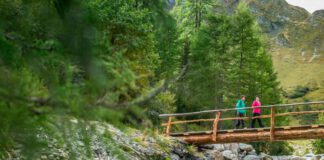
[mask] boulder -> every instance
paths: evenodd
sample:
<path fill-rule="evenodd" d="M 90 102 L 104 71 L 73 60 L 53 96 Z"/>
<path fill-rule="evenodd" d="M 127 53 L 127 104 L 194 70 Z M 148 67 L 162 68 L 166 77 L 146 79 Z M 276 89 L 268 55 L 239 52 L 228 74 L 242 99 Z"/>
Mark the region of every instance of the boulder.
<path fill-rule="evenodd" d="M 222 144 L 214 144 L 214 149 L 218 151 L 223 152 L 225 149 L 224 145 Z"/>
<path fill-rule="evenodd" d="M 205 152 L 205 156 L 207 160 L 224 160 L 224 158 L 222 152 L 215 150 L 209 150 Z"/>
<path fill-rule="evenodd" d="M 170 159 L 173 160 L 180 160 L 180 157 L 176 154 L 171 154 Z"/>
<path fill-rule="evenodd" d="M 273 156 L 273 158 L 272 156 L 273 160 L 306 160 L 306 158 L 304 158 L 296 156 Z"/>
<path fill-rule="evenodd" d="M 244 157 L 243 160 L 262 160 L 256 155 L 248 155 Z"/>
<path fill-rule="evenodd" d="M 199 145 L 198 147 L 201 149 L 203 149 L 216 150 L 221 152 L 225 150 L 225 148 L 223 144 L 208 144 L 204 145 Z"/>
<path fill-rule="evenodd" d="M 224 150 L 228 150 L 233 151 L 231 152 L 235 155 L 238 155 L 239 149 L 239 144 L 237 143 L 230 143 L 228 144 L 224 144 L 223 147 L 224 145 Z"/>
<path fill-rule="evenodd" d="M 259 156 L 261 160 L 272 160 L 274 159 L 270 156 L 262 152 L 261 152 Z"/>
<path fill-rule="evenodd" d="M 252 145 L 241 143 L 239 145 L 239 149 L 242 151 L 250 152 L 254 150 L 252 146 Z"/>
<path fill-rule="evenodd" d="M 233 153 L 231 150 L 224 150 L 226 151 L 222 152 L 222 154 L 225 160 L 238 160 L 237 156 L 234 154 Z"/>
<path fill-rule="evenodd" d="M 256 155 L 257 157 L 257 154 L 255 150 L 253 150 L 249 152 L 248 151 L 247 155 Z"/>

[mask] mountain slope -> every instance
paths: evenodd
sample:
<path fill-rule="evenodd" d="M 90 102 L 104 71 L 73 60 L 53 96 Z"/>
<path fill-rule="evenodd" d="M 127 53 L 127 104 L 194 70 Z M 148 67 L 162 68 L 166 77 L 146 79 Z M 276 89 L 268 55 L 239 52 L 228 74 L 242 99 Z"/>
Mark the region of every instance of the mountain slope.
<path fill-rule="evenodd" d="M 297 86 L 304 86 L 310 89 L 310 93 L 305 95 L 305 98 L 312 100 L 323 100 L 324 94 L 324 30 L 324 10 L 318 10 L 311 14 L 302 8 L 288 4 L 285 0 L 219 0 L 220 5 L 219 10 L 225 11 L 230 14 L 235 11 L 236 7 L 241 1 L 245 2 L 253 14 L 256 16 L 257 22 L 260 26 L 263 32 L 270 40 L 270 52 L 273 58 L 273 63 L 282 87 L 290 95 Z"/>

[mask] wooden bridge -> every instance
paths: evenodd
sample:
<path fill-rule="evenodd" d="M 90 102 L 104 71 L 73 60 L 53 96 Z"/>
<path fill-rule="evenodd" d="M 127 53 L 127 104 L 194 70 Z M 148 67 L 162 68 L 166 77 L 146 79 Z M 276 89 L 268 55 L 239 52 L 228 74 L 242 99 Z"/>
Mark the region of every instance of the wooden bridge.
<path fill-rule="evenodd" d="M 268 126 L 264 128 L 255 128 L 233 129 L 221 129 L 220 124 L 225 121 L 233 121 L 241 119 L 246 120 L 251 120 L 252 117 L 245 117 L 241 118 L 237 117 L 226 117 L 228 112 L 236 113 L 236 108 L 230 109 L 211 110 L 187 113 L 165 114 L 158 115 L 162 118 L 167 118 L 167 122 L 162 123 L 162 127 L 166 127 L 164 132 L 169 136 L 181 138 L 188 143 L 195 144 L 222 143 L 254 142 L 267 141 L 282 141 L 289 140 L 312 139 L 324 139 L 324 124 L 319 123 L 315 124 L 284 126 L 280 126 L 276 125 L 276 121 L 282 120 L 283 117 L 287 118 L 291 116 L 304 116 L 308 114 L 317 115 L 317 119 L 324 119 L 324 101 L 319 101 L 317 102 L 312 102 L 288 104 L 283 104 L 264 106 L 260 106 L 263 112 L 270 109 L 270 113 L 253 118 L 270 119 Z M 205 131 L 201 131 L 171 132 L 172 128 L 174 125 L 194 123 L 205 123 L 210 122 L 210 129 Z M 198 117 L 204 116 L 204 118 L 194 119 L 188 120 L 188 117 Z M 247 112 L 252 112 L 253 107 L 246 107 Z M 187 120 L 176 120 L 180 117 L 187 117 Z M 212 115 L 212 118 L 205 118 L 207 115 Z M 308 110 L 303 109 L 305 105 Z M 292 110 L 299 110 L 297 111 L 290 111 Z"/>

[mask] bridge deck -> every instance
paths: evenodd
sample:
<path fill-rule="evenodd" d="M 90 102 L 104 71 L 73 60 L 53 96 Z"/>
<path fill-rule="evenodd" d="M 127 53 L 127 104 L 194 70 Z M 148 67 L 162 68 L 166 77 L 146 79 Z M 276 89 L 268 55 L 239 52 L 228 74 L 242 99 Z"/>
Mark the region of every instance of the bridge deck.
<path fill-rule="evenodd" d="M 270 141 L 270 128 L 252 128 L 254 129 L 249 128 L 249 129 L 224 130 L 218 131 L 216 137 L 217 141 L 213 141 L 213 131 L 193 132 L 173 133 L 169 135 L 173 137 L 178 137 L 189 143 L 197 144 L 218 143 L 226 143 L 247 142 Z M 276 127 L 274 131 L 274 141 L 290 140 L 295 139 L 295 140 L 302 139 L 320 139 L 324 138 L 324 125 L 307 125 L 303 126 L 294 126 Z"/>
<path fill-rule="evenodd" d="M 317 102 L 309 102 L 289 104 L 281 104 L 265 106 L 259 106 L 258 108 L 266 109 L 270 110 L 270 114 L 254 117 L 223 117 L 226 116 L 225 112 L 233 111 L 235 113 L 237 110 L 237 108 L 228 109 L 212 110 L 203 111 L 187 113 L 164 114 L 158 115 L 161 117 L 167 117 L 168 119 L 167 123 L 162 123 L 162 127 L 166 127 L 166 135 L 180 138 L 189 143 L 195 144 L 218 143 L 250 142 L 267 141 L 282 141 L 287 140 L 310 139 L 324 139 L 324 124 L 297 126 L 288 126 L 282 127 L 276 126 L 275 120 L 278 119 L 275 117 L 298 116 L 308 114 L 316 114 L 321 117 L 324 113 L 324 109 L 323 107 L 324 101 L 319 101 Z M 256 128 L 242 129 L 224 130 L 220 130 L 218 127 L 219 122 L 223 121 L 242 120 L 250 120 L 254 118 L 270 119 L 270 124 L 268 128 Z M 181 124 L 197 123 L 198 122 L 212 122 L 213 124 L 212 130 L 200 132 L 195 132 L 173 133 L 171 131 L 172 125 Z M 280 108 L 286 107 L 290 107 L 294 108 L 300 105 L 303 110 L 305 105 L 312 105 L 319 108 L 316 110 L 305 110 L 301 111 L 300 108 L 295 111 L 287 112 L 287 109 L 280 113 Z M 201 114 L 206 114 L 213 115 L 213 118 L 201 119 L 177 120 L 176 117 L 183 116 L 188 116 L 199 115 Z M 245 110 L 252 110 L 254 107 L 246 107 Z M 171 121 L 173 117 L 176 121 Z"/>

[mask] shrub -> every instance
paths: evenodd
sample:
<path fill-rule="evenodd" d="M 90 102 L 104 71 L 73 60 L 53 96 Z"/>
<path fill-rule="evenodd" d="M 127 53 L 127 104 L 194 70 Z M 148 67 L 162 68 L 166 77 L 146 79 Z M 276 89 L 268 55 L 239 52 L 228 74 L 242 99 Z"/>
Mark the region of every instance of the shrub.
<path fill-rule="evenodd" d="M 304 86 L 298 86 L 293 92 L 292 94 L 288 95 L 288 98 L 293 99 L 297 98 L 302 97 L 307 94 L 310 90 L 308 87 Z"/>

